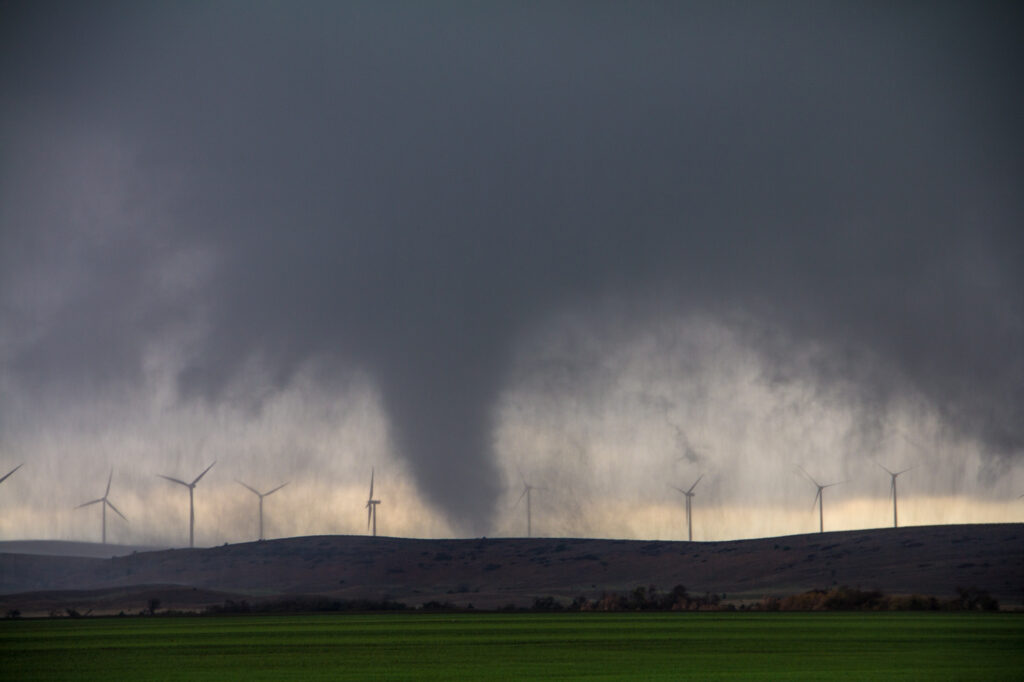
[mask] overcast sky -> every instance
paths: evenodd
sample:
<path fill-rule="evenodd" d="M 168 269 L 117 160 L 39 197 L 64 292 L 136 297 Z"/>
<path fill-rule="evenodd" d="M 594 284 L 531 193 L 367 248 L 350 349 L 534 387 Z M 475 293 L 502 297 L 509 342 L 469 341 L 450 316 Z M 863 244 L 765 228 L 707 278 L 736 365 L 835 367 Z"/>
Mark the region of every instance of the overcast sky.
<path fill-rule="evenodd" d="M 0 466 L 27 465 L 1 489 L 25 520 L 97 496 L 109 467 L 167 497 L 154 473 L 191 478 L 217 458 L 208 486 L 250 474 L 260 488 L 302 480 L 364 488 L 377 465 L 382 528 L 401 480 L 408 522 L 391 530 L 415 534 L 521 532 L 506 519 L 525 478 L 550 488 L 547 514 L 568 516 L 564 533 L 643 534 L 642 530 L 595 521 L 595 509 L 672 500 L 664 490 L 709 472 L 707 494 L 727 506 L 747 499 L 737 476 L 774 477 L 804 494 L 796 463 L 823 477 L 873 479 L 847 495 L 884 498 L 890 481 L 872 462 L 919 465 L 920 494 L 1013 500 L 1024 488 L 1024 176 L 1024 27 L 1017 3 L 849 3 L 339 2 L 89 3 L 3 2 L 0 16 Z M 350 512 L 322 510 L 288 532 L 336 532 L 327 520 Z M 37 520 L 38 534 L 66 532 Z"/>

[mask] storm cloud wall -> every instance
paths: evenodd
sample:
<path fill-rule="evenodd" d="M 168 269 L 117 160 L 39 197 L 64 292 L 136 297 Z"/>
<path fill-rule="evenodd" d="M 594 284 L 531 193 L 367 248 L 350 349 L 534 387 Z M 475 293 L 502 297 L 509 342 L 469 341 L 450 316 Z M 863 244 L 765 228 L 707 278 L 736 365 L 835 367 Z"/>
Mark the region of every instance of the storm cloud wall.
<path fill-rule="evenodd" d="M 167 369 L 175 402 L 237 406 L 252 419 L 309 368 L 323 386 L 345 386 L 356 371 L 378 392 L 391 445 L 406 463 L 419 493 L 457 529 L 486 533 L 508 481 L 495 450 L 506 398 L 547 352 L 537 341 L 582 313 L 607 332 L 599 355 L 613 355 L 639 332 L 677 321 L 728 329 L 768 383 L 800 382 L 852 413 L 865 443 L 878 442 L 897 408 L 938 416 L 938 435 L 983 450 L 991 483 L 1024 453 L 1024 216 L 1020 20 L 1013 5 L 954 3 L 889 8 L 845 3 L 764 5 L 515 3 L 501 6 L 350 3 L 225 3 L 203 7 L 7 5 L 0 51 L 0 264 L 0 439 L 15 447 L 25 423 L 99 396 L 129 396 Z"/>

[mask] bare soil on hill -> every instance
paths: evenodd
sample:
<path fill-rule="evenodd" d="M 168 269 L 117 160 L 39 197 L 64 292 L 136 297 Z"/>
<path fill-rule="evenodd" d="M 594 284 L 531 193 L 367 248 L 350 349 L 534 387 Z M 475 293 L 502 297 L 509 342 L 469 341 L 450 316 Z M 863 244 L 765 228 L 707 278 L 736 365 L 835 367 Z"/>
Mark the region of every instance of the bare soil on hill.
<path fill-rule="evenodd" d="M 0 615 L 16 608 L 24 615 L 41 615 L 70 608 L 83 613 L 138 613 L 153 598 L 160 599 L 162 609 L 198 610 L 230 599 L 254 601 L 300 595 L 321 595 L 337 599 L 390 599 L 414 606 L 434 601 L 478 608 L 499 608 L 506 605 L 529 606 L 540 596 L 568 600 L 581 594 L 593 599 L 607 592 L 624 592 L 652 584 L 665 591 L 682 584 L 693 594 L 715 593 L 737 603 L 843 585 L 893 594 L 920 594 L 951 598 L 959 586 L 986 590 L 1006 608 L 1024 605 L 1024 524 L 985 524 L 850 531 L 719 542 L 639 541 L 596 539 L 523 538 L 434 540 L 355 536 L 312 536 L 204 548 L 138 552 L 110 558 L 40 555 L 10 552 L 0 542 Z"/>

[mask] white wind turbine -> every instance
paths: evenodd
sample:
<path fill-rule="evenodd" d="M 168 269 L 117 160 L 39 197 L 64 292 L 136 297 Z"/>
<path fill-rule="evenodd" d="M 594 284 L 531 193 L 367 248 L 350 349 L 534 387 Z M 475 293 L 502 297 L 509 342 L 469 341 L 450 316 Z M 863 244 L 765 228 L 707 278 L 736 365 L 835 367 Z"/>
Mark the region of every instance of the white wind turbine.
<path fill-rule="evenodd" d="M 24 463 L 22 463 L 17 466 L 1 478 L 0 479 L 0 483 L 1 483 L 22 467 Z"/>
<path fill-rule="evenodd" d="M 823 532 L 823 489 L 837 485 L 838 485 L 844 481 L 821 485 L 815 479 L 808 474 L 803 468 L 798 466 L 800 470 L 817 488 L 817 492 L 812 508 L 814 503 L 817 503 L 819 507 L 819 532 Z"/>
<path fill-rule="evenodd" d="M 217 461 L 213 461 L 201 474 L 199 474 L 190 484 L 175 478 L 160 474 L 157 475 L 169 481 L 185 486 L 189 489 L 190 499 L 189 539 L 189 548 L 194 547 L 194 488 L 199 481 L 214 465 Z"/>
<path fill-rule="evenodd" d="M 695 495 L 694 490 L 696 486 L 703 477 L 704 474 L 701 474 L 688 490 L 684 490 L 675 486 L 671 486 L 686 497 L 685 505 L 687 528 L 688 526 L 688 537 L 689 541 L 692 541 L 692 497 Z"/>
<path fill-rule="evenodd" d="M 238 483 L 259 497 L 259 539 L 260 541 L 264 540 L 263 507 L 263 501 L 264 497 L 268 496 L 286 486 L 289 483 L 287 482 L 276 487 L 265 493 L 261 493 L 240 480 L 239 479 L 235 479 L 237 483 Z"/>
<path fill-rule="evenodd" d="M 513 507 L 514 510 L 525 496 L 526 500 L 527 524 L 527 538 L 532 537 L 532 522 L 531 499 L 532 490 L 546 490 L 546 488 L 533 486 L 526 482 L 520 470 L 520 477 L 524 486 L 523 491 Z"/>
<path fill-rule="evenodd" d="M 370 530 L 372 520 L 372 536 L 376 537 L 376 508 L 382 501 L 373 499 L 374 477 L 374 469 L 371 467 L 371 478 L 370 489 L 366 507 L 368 512 L 367 523 L 368 530 Z"/>
<path fill-rule="evenodd" d="M 893 502 L 893 508 L 894 528 L 898 527 L 897 504 L 897 477 L 902 474 L 914 468 L 912 467 L 896 472 L 891 471 L 879 463 L 875 462 L 889 474 L 891 478 L 891 487 L 890 492 Z"/>
<path fill-rule="evenodd" d="M 104 495 L 100 498 L 78 505 L 77 509 L 99 503 L 102 505 L 102 543 L 106 545 L 106 508 L 109 507 L 127 522 L 127 518 L 109 501 L 108 497 L 112 479 L 112 469 L 108 477 L 108 481 Z"/>

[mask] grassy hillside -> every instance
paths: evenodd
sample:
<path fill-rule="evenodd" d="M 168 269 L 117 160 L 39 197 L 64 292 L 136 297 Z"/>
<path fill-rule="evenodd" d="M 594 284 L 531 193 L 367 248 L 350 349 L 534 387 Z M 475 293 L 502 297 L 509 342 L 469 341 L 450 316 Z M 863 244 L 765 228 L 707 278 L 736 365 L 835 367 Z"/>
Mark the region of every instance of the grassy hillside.
<path fill-rule="evenodd" d="M 986 590 L 1004 606 L 1015 607 L 1024 601 L 1024 524 L 989 524 L 865 530 L 722 542 L 680 542 L 534 538 L 432 540 L 355 536 L 314 536 L 205 548 L 144 552 L 106 559 L 0 553 L 0 596 L 0 609 L 18 608 L 28 614 L 26 592 L 36 593 L 30 598 L 44 601 L 57 591 L 90 590 L 92 601 L 74 604 L 79 610 L 136 611 L 142 608 L 136 587 L 157 585 L 169 590 L 165 608 L 193 608 L 203 602 L 192 598 L 205 591 L 216 600 L 222 592 L 262 599 L 276 595 L 317 594 L 343 599 L 391 599 L 414 605 L 434 601 L 488 608 L 531 604 L 535 598 L 549 596 L 564 600 L 651 585 L 666 590 L 682 584 L 692 593 L 726 594 L 731 600 L 753 600 L 845 585 L 892 594 L 923 594 L 952 598 L 958 586 Z M 195 588 L 192 595 L 172 588 Z"/>

